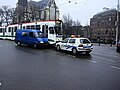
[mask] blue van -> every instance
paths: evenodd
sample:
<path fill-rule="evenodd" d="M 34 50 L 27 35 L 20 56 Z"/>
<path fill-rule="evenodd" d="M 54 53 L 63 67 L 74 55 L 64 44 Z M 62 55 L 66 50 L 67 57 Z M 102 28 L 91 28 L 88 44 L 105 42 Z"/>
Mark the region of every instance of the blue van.
<path fill-rule="evenodd" d="M 39 46 L 48 45 L 48 38 L 44 37 L 44 34 L 39 30 L 32 30 L 22 29 L 18 29 L 17 31 L 16 29 L 15 42 L 18 46 L 21 46 L 21 44 L 25 44 L 30 46 L 34 46 L 32 47 L 37 48 Z"/>

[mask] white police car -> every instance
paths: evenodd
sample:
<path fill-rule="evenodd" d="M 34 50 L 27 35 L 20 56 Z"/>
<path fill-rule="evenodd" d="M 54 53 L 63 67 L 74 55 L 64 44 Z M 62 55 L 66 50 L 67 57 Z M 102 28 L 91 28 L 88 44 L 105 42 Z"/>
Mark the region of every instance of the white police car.
<path fill-rule="evenodd" d="M 56 43 L 56 46 L 57 50 L 63 50 L 70 51 L 74 54 L 77 54 L 79 52 L 86 52 L 84 53 L 89 54 L 92 50 L 93 49 L 91 41 L 87 38 L 77 37 L 70 37 L 72 38 L 67 38 L 61 42 Z"/>

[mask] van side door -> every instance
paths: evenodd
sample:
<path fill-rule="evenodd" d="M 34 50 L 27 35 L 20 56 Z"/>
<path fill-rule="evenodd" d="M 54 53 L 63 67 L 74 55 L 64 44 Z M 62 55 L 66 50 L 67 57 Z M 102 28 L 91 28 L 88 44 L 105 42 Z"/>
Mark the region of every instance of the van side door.
<path fill-rule="evenodd" d="M 19 38 L 20 39 L 22 39 L 20 41 L 22 42 L 20 43 L 27 44 L 28 38 L 28 32 L 21 32 L 21 34 Z"/>
<path fill-rule="evenodd" d="M 34 33 L 35 32 L 29 32 L 28 39 L 28 43 L 29 45 L 33 45 L 33 43 L 34 43 L 36 39 Z"/>

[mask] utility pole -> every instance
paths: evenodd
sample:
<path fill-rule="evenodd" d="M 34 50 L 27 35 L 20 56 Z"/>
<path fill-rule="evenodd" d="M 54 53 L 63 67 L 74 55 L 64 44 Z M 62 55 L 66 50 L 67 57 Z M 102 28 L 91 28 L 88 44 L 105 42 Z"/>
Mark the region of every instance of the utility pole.
<path fill-rule="evenodd" d="M 56 25 L 56 3 L 55 5 L 55 27 Z"/>
<path fill-rule="evenodd" d="M 119 24 L 119 0 L 118 0 L 117 9 L 117 15 L 116 28 L 116 44 L 117 46 L 118 36 Z"/>

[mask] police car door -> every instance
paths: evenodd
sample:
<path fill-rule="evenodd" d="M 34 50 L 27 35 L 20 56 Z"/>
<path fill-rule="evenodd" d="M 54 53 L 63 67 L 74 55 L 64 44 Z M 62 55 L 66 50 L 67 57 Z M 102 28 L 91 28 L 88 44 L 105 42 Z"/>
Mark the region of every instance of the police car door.
<path fill-rule="evenodd" d="M 64 50 L 66 50 L 67 46 L 67 43 L 69 39 L 67 37 L 66 39 L 62 41 L 61 45 L 61 49 Z"/>
<path fill-rule="evenodd" d="M 72 51 L 72 49 L 75 45 L 75 39 L 73 38 L 71 38 L 67 44 L 66 50 L 68 51 Z"/>

